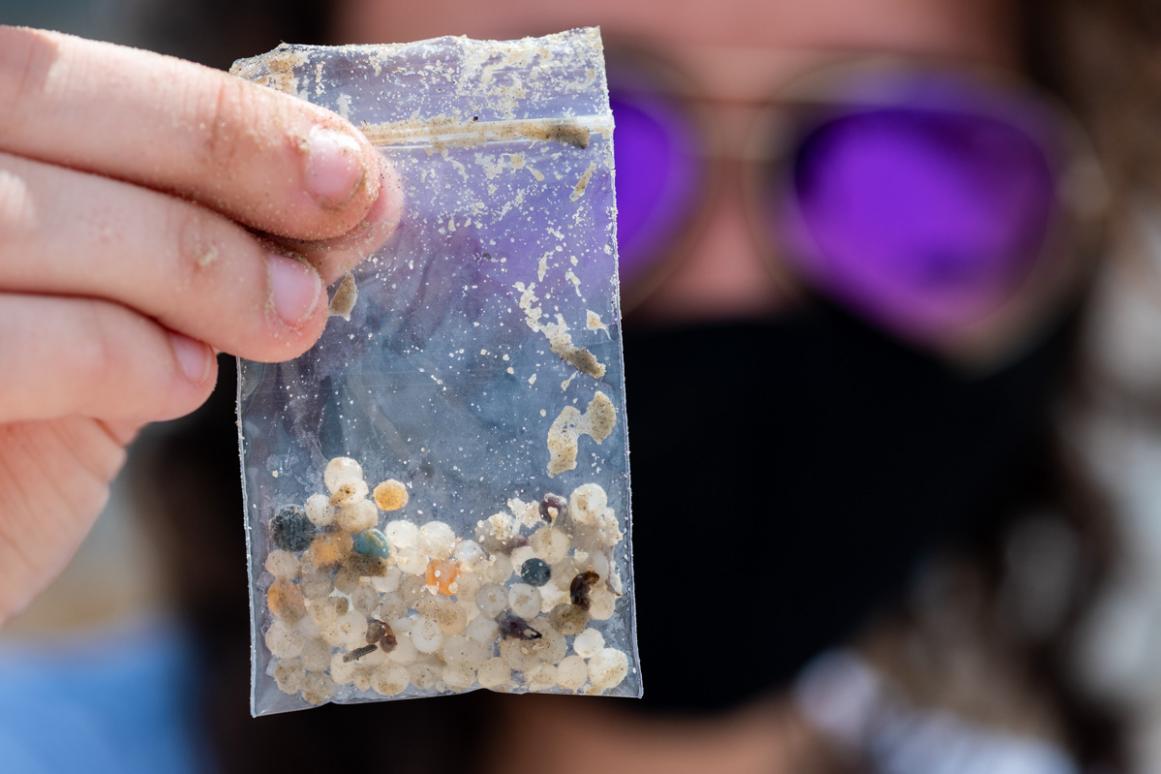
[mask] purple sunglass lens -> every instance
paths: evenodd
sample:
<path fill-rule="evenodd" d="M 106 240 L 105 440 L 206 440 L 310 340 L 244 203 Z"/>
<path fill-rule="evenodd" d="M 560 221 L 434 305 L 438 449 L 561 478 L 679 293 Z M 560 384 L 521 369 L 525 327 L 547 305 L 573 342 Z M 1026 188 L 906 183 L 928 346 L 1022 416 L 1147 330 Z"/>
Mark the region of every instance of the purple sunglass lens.
<path fill-rule="evenodd" d="M 628 90 L 618 90 L 614 87 L 610 92 L 610 101 L 615 120 L 614 151 L 616 170 L 617 222 L 621 280 L 628 283 L 642 276 L 656 261 L 688 216 L 700 176 L 696 136 L 686 116 L 661 96 Z"/>
<path fill-rule="evenodd" d="M 948 90 L 945 85 L 934 105 L 922 98 L 891 105 L 858 109 L 822 122 L 804 137 L 790 169 L 793 217 L 780 223 L 788 228 L 793 250 L 820 287 L 900 333 L 921 339 L 979 320 L 1012 296 L 1040 257 L 1055 204 L 1055 175 L 1047 144 L 1015 118 L 998 114 L 993 106 L 982 108 L 973 92 Z"/>

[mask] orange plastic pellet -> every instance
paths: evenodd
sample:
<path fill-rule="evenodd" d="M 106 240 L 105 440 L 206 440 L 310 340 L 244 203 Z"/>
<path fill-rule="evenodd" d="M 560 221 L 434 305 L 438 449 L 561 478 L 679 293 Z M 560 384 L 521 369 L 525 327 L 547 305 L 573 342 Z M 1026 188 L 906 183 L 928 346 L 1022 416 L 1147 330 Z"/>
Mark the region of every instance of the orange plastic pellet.
<path fill-rule="evenodd" d="M 309 548 L 309 557 L 317 568 L 329 568 L 341 563 L 351 551 L 353 546 L 353 537 L 348 533 L 339 531 L 321 534 L 314 539 Z"/>
<path fill-rule="evenodd" d="M 440 560 L 434 559 L 429 562 L 426 571 L 426 583 L 429 588 L 435 588 L 440 595 L 451 596 L 454 592 L 451 588 L 459 574 L 459 567 L 457 562 L 450 560 Z"/>
<path fill-rule="evenodd" d="M 268 589 L 267 596 L 268 607 L 275 616 L 291 623 L 298 622 L 306 613 L 305 601 L 301 589 L 293 583 L 284 579 L 279 579 L 274 581 Z"/>
<path fill-rule="evenodd" d="M 381 510 L 390 512 L 401 509 L 407 504 L 409 497 L 406 487 L 402 482 L 394 479 L 389 479 L 378 484 L 373 491 L 373 497 L 377 505 Z"/>

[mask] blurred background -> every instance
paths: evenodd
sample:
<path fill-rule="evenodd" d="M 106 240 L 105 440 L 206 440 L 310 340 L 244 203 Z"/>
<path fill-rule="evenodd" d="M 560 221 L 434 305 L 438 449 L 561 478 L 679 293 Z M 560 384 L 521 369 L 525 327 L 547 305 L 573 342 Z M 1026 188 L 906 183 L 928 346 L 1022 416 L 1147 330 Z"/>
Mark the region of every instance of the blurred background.
<path fill-rule="evenodd" d="M 653 394 L 675 352 L 705 339 L 718 352 L 726 335 L 742 367 L 704 389 L 754 404 L 769 394 L 802 418 L 776 431 L 804 445 L 748 472 L 726 513 L 801 514 L 760 534 L 781 549 L 743 561 L 788 599 L 759 614 L 762 643 L 732 672 L 715 651 L 714 680 L 733 685 L 725 695 L 706 689 L 682 698 L 667 677 L 709 668 L 665 659 L 670 609 L 650 615 L 649 579 L 674 571 L 674 560 L 654 557 L 649 547 L 671 539 L 637 515 L 646 709 L 606 711 L 656 738 L 714 722 L 704 741 L 765 738 L 787 750 L 744 770 L 925 773 L 1161 772 L 1161 226 L 1155 201 L 1152 137 L 1159 108 L 1161 5 L 1114 1 L 1087 15 L 1081 3 L 892 3 L 880 41 L 853 40 L 841 1 L 786 13 L 780 36 L 745 28 L 755 4 L 729 3 L 742 43 L 699 44 L 691 9 L 628 2 L 619 14 L 547 14 L 517 0 L 462 16 L 440 1 L 421 11 L 391 0 L 326 3 L 249 0 L 0 0 L 0 22 L 49 28 L 180 56 L 219 67 L 286 42 L 402 41 L 446 32 L 491 35 L 551 32 L 556 21 L 602 23 L 607 38 L 660 49 L 715 93 L 683 93 L 667 107 L 651 106 L 632 75 L 657 67 L 614 67 L 618 189 L 626 304 L 627 370 L 633 412 L 635 497 L 657 484 L 651 430 L 672 407 Z M 683 147 L 696 141 L 662 126 L 672 105 L 690 109 L 689 136 L 720 122 L 729 146 L 735 111 L 783 85 L 754 75 L 765 53 L 798 60 L 812 47 L 909 56 L 996 60 L 1055 97 L 1093 140 L 1105 171 L 1100 198 L 1110 212 L 1086 265 L 1061 282 L 1030 274 L 1051 290 L 1053 313 L 1019 315 L 984 338 L 988 365 L 938 367 L 980 347 L 915 327 L 844 291 L 834 269 L 718 260 L 716 256 L 763 252 L 742 210 L 754 203 L 735 190 L 720 205 L 689 191 L 737 165 L 764 169 L 769 161 Z M 481 696 L 370 707 L 324 709 L 254 721 L 248 718 L 248 598 L 233 415 L 233 360 L 223 359 L 219 390 L 197 415 L 145 431 L 95 528 L 69 569 L 27 611 L 0 630 L 0 771 L 288 771 L 369 767 L 366 744 L 396 741 L 394 771 L 532 770 L 540 756 L 497 752 L 497 718 L 514 734 L 528 718 L 502 697 Z M 749 429 L 735 417 L 685 450 L 747 448 Z M 1021 21 L 1020 33 L 966 21 L 962 8 L 986 6 Z M 893 467 L 880 460 L 905 444 L 917 422 L 937 438 Z M 713 159 L 663 178 L 650 152 Z M 646 208 L 627 212 L 637 199 L 664 202 L 699 230 L 684 231 Z M 866 399 L 836 409 L 818 399 L 865 391 Z M 843 367 L 812 367 L 819 346 Z M 800 492 L 779 489 L 782 474 L 805 482 Z M 856 464 L 835 450 L 849 446 L 869 455 Z M 1051 18 L 1059 26 L 1028 32 L 1027 22 Z M 761 338 L 795 357 L 762 354 Z M 997 38 L 1020 53 L 992 57 Z M 611 735 L 580 742 L 615 749 Z M 936 472 L 923 466 L 925 456 L 946 461 Z M 1075 71 L 1063 76 L 1057 59 L 1068 56 Z M 1024 342 L 1011 352 L 996 340 Z"/>

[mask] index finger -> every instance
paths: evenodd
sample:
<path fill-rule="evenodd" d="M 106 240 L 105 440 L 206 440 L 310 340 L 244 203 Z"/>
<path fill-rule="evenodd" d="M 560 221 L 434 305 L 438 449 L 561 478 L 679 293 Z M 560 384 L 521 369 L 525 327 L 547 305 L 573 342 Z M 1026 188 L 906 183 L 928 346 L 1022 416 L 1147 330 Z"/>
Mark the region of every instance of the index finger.
<path fill-rule="evenodd" d="M 0 151 L 112 177 L 191 198 L 255 229 L 294 239 L 328 239 L 342 235 L 360 223 L 379 194 L 381 159 L 363 135 L 341 117 L 308 102 L 206 67 L 154 53 L 44 31 L 0 26 L 0 127 Z"/>

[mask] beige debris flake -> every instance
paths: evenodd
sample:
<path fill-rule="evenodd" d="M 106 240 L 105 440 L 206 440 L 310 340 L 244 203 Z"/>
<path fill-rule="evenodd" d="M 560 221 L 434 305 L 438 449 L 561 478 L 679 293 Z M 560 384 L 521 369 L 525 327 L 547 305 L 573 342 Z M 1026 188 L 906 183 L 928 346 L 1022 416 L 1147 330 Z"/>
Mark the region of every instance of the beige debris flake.
<path fill-rule="evenodd" d="M 578 201 L 583 195 L 591 179 L 596 168 L 596 163 L 591 161 L 578 180 L 570 196 L 570 200 L 574 202 Z"/>
<path fill-rule="evenodd" d="M 565 272 L 566 279 L 571 283 L 578 298 L 583 298 L 580 285 L 581 283 L 579 278 L 571 268 Z"/>
<path fill-rule="evenodd" d="M 548 340 L 552 352 L 584 374 L 599 379 L 606 374 L 606 366 L 598 360 L 594 354 L 586 348 L 576 346 L 573 342 L 567 324 L 562 315 L 557 314 L 555 322 L 542 322 L 544 314 L 536 295 L 534 283 L 517 282 L 514 287 L 521 293 L 519 301 L 520 308 L 524 311 L 526 324 L 533 330 L 542 333 Z"/>
<path fill-rule="evenodd" d="M 329 316 L 338 316 L 349 322 L 351 313 L 357 301 L 358 293 L 356 282 L 352 274 L 348 272 L 341 279 L 329 303 Z"/>
<path fill-rule="evenodd" d="M 265 55 L 236 61 L 230 69 L 230 73 L 289 94 L 305 97 L 305 93 L 300 92 L 296 71 L 307 62 L 306 54 L 290 50 L 284 45 Z"/>
<path fill-rule="evenodd" d="M 598 314 L 590 310 L 586 310 L 586 328 L 589 330 L 601 330 L 608 333 L 608 327 L 602 320 Z"/>
<path fill-rule="evenodd" d="M 583 414 L 574 406 L 565 406 L 550 427 L 547 436 L 547 445 L 550 456 L 547 468 L 549 477 L 554 477 L 563 472 L 575 469 L 577 465 L 579 436 L 588 435 L 599 444 L 611 435 L 616 419 L 616 409 L 608 396 L 601 391 L 597 391 Z"/>

